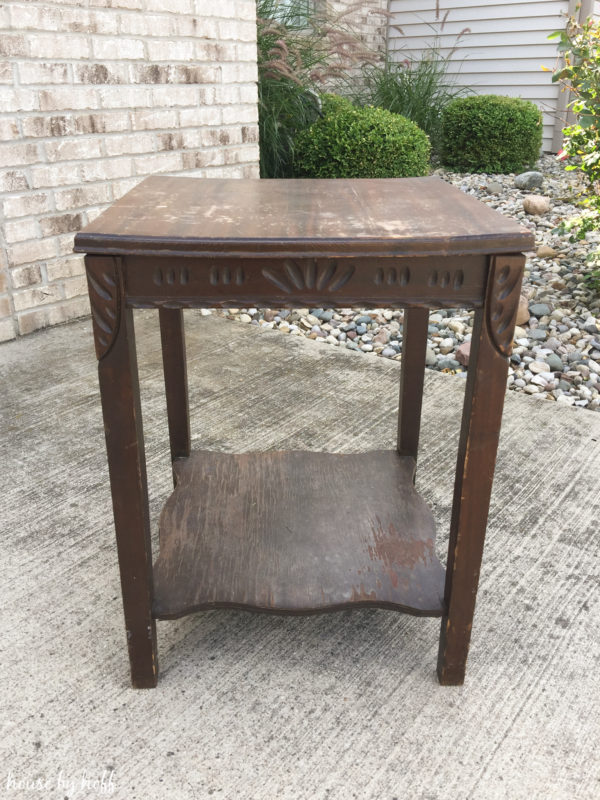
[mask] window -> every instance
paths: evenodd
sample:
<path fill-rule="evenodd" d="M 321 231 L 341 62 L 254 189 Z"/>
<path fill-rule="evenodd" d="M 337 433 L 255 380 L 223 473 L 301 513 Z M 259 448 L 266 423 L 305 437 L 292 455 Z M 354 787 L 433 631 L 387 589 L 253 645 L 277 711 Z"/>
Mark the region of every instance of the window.
<path fill-rule="evenodd" d="M 313 4 L 312 0 L 278 0 L 278 8 L 275 17 L 283 20 L 289 17 L 290 11 L 293 11 L 295 18 L 306 18 L 313 9 Z"/>

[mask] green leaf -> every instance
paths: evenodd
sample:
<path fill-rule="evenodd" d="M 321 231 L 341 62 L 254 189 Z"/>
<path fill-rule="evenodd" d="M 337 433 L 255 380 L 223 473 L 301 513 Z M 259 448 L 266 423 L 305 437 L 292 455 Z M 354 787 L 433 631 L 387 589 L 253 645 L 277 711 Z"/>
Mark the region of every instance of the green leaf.
<path fill-rule="evenodd" d="M 554 83 L 562 79 L 567 76 L 567 69 L 569 68 L 560 68 L 555 71 L 552 75 L 552 82 Z"/>

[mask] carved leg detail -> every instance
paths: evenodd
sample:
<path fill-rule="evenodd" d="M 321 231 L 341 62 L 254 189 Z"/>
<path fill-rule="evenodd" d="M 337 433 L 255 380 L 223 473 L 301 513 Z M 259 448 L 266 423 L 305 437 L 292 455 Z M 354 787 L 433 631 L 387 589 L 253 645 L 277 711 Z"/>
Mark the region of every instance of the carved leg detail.
<path fill-rule="evenodd" d="M 505 391 L 508 366 L 507 358 L 512 343 L 525 257 L 512 255 L 491 258 L 485 307 L 476 312 L 472 340 L 458 457 L 446 575 L 445 597 L 447 612 L 442 620 L 438 666 L 439 682 L 444 685 L 460 685 L 464 679 L 483 550 Z"/>
<path fill-rule="evenodd" d="M 132 311 L 122 307 L 122 290 L 118 260 L 112 258 L 87 256 L 86 266 L 92 309 L 95 340 L 99 364 L 99 377 L 107 450 L 125 621 L 133 687 L 148 688 L 156 685 L 158 671 L 155 622 L 152 616 L 152 563 L 145 459 Z"/>

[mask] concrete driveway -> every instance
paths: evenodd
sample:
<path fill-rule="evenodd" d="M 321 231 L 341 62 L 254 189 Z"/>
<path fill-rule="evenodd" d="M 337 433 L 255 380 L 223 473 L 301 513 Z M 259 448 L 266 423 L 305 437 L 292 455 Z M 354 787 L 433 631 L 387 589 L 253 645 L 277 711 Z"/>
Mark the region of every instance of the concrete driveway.
<path fill-rule="evenodd" d="M 593 800 L 600 797 L 600 415 L 522 396 L 508 396 L 466 683 L 462 688 L 439 688 L 435 675 L 439 621 L 368 609 L 299 619 L 215 610 L 158 625 L 161 675 L 157 690 L 130 690 L 107 473 L 90 323 L 86 321 L 32 335 L 0 347 L 2 398 L 2 594 L 0 796 L 23 798 L 222 798 L 226 800 L 496 800 Z M 192 313 L 187 323 L 193 432 L 196 446 L 227 450 L 283 448 L 354 450 L 394 446 L 398 363 Z M 428 372 L 418 487 L 437 517 L 440 554 L 445 553 L 463 380 Z M 152 515 L 154 520 L 171 487 L 159 344 L 154 314 L 141 313 L 138 330 Z"/>

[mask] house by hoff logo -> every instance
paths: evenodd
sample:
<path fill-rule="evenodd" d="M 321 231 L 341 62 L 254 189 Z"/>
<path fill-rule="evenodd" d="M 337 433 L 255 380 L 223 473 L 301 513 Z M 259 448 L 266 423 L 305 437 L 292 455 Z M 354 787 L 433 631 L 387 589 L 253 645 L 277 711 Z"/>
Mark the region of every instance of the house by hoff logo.
<path fill-rule="evenodd" d="M 9 770 L 4 785 L 7 794 L 12 793 L 20 795 L 25 791 L 32 792 L 47 793 L 59 790 L 70 793 L 71 797 L 76 796 L 79 792 L 82 797 L 89 797 L 93 795 L 104 796 L 112 795 L 115 791 L 114 774 L 113 770 L 104 770 L 100 776 L 95 776 L 85 770 L 76 775 L 67 775 L 61 770 L 58 774 L 50 777 L 24 777 Z"/>

